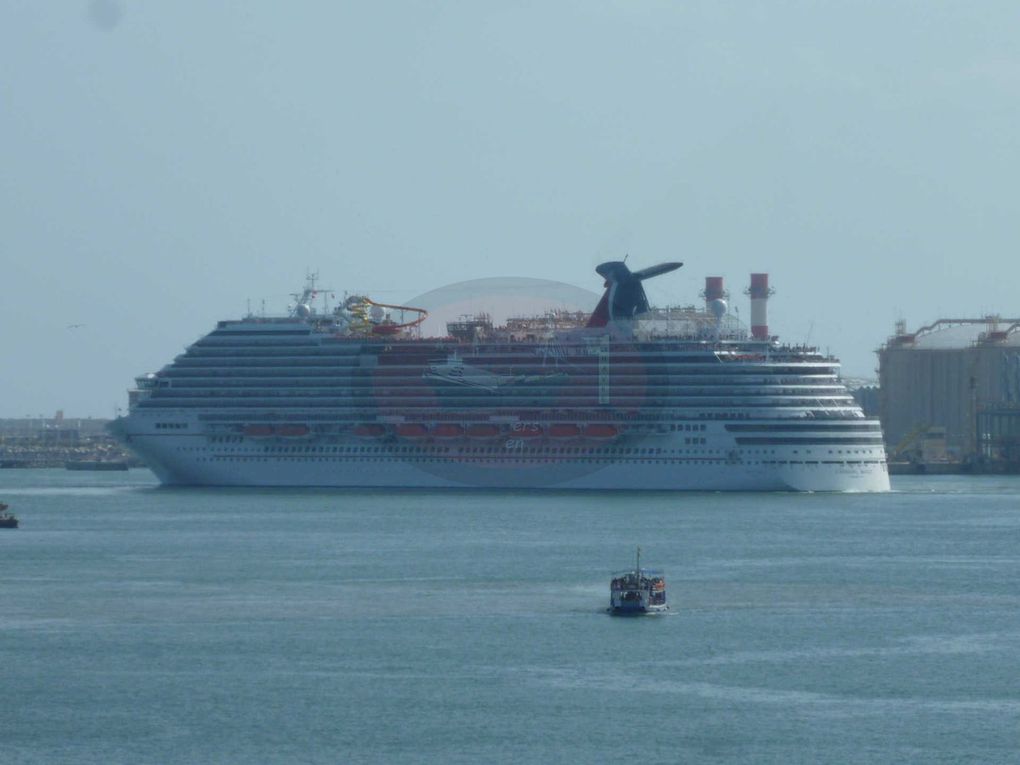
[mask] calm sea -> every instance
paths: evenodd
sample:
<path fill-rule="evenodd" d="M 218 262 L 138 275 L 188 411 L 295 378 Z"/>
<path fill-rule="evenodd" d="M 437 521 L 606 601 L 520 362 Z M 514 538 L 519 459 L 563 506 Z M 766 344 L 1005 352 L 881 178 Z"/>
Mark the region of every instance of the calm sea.
<path fill-rule="evenodd" d="M 0 763 L 547 763 L 570 762 L 939 763 L 1020 761 L 1020 478 L 898 478 L 889 495 L 665 494 L 208 490 L 159 490 L 147 470 L 119 474 L 0 470 L 0 496 L 21 517 L 22 528 L 0 534 Z M 673 611 L 665 616 L 621 620 L 605 615 L 610 572 L 629 565 L 639 543 L 647 565 L 665 568 Z"/>

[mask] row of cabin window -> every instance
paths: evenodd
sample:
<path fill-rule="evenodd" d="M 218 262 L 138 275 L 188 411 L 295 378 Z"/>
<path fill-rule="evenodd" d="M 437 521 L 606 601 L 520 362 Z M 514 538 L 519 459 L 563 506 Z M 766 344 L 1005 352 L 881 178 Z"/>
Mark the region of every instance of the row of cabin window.
<path fill-rule="evenodd" d="M 262 447 L 263 453 L 365 453 L 369 454 L 384 453 L 449 453 L 453 450 L 455 454 L 483 453 L 507 455 L 520 454 L 610 454 L 614 455 L 621 454 L 649 455 L 668 454 L 676 451 L 662 448 L 605 448 L 587 449 L 576 447 L 550 448 L 509 448 L 477 447 L 455 450 L 448 447 L 317 447 L 310 446 L 281 447 Z M 699 443 L 705 443 L 705 439 L 701 438 Z M 698 439 L 692 439 L 693 443 L 698 443 Z"/>

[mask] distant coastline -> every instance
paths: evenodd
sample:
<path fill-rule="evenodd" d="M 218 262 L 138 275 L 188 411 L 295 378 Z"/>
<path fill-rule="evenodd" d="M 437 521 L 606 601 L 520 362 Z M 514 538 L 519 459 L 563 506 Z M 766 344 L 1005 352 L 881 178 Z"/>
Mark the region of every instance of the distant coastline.
<path fill-rule="evenodd" d="M 141 467 L 145 464 L 109 435 L 106 430 L 108 420 L 92 418 L 66 418 L 59 411 L 54 418 L 34 418 L 0 419 L 0 469 L 27 468 L 61 468 L 70 464 L 93 463 L 125 463 L 130 467 Z"/>

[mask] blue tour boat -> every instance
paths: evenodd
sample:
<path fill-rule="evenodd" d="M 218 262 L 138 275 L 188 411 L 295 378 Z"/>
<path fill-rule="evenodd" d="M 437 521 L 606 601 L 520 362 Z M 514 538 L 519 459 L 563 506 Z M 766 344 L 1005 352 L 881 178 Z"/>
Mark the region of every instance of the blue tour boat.
<path fill-rule="evenodd" d="M 614 573 L 611 583 L 610 613 L 614 615 L 637 615 L 663 612 L 669 609 L 666 600 L 666 587 L 663 573 L 658 570 L 641 568 L 641 548 L 637 547 L 636 569 Z"/>

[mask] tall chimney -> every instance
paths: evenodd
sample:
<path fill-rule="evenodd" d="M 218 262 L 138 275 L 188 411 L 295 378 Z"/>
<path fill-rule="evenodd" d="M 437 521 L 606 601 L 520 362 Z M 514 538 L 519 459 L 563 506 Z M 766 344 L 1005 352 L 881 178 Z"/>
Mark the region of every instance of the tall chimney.
<path fill-rule="evenodd" d="M 769 336 L 767 313 L 767 301 L 772 292 L 768 285 L 768 273 L 752 273 L 750 286 L 748 293 L 751 299 L 751 329 L 752 337 L 757 340 L 767 340 Z"/>
<path fill-rule="evenodd" d="M 706 307 L 706 311 L 710 311 L 710 305 L 713 300 L 724 298 L 723 277 L 713 276 L 705 277 L 705 284 L 704 295 Z"/>

